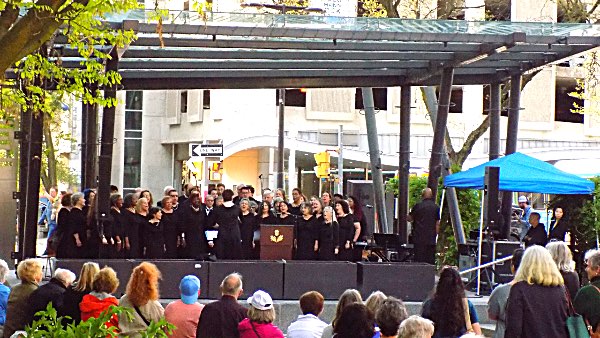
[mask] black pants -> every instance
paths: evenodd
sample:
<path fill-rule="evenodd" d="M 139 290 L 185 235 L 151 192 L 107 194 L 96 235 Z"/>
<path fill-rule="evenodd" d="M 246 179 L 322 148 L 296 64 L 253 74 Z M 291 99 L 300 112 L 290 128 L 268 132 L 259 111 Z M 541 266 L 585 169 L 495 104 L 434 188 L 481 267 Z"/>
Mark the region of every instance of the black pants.
<path fill-rule="evenodd" d="M 436 245 L 420 244 L 414 244 L 414 262 L 422 262 L 431 264 L 435 264 L 435 257 Z"/>

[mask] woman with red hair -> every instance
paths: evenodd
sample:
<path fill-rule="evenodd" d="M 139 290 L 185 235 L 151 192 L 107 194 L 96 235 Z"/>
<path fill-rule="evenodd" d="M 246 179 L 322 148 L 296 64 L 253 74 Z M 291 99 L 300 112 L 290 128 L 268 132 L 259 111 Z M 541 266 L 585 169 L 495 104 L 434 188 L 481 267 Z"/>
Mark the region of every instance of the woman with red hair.
<path fill-rule="evenodd" d="M 126 313 L 119 314 L 119 322 L 120 336 L 131 337 L 141 337 L 140 332 L 145 331 L 152 321 L 158 321 L 164 317 L 164 309 L 158 301 L 159 297 L 158 281 L 161 277 L 160 272 L 153 263 L 143 262 L 134 269 L 127 285 L 125 295 L 120 299 L 119 303 L 121 307 L 133 309 L 133 315 L 131 319 Z"/>

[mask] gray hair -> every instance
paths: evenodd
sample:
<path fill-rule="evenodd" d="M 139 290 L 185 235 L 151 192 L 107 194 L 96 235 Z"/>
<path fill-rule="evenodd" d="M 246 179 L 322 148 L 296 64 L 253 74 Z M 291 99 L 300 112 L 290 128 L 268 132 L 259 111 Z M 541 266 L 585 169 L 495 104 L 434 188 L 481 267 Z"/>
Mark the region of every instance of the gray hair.
<path fill-rule="evenodd" d="M 241 198 L 239 202 L 240 206 L 241 204 L 241 203 L 245 202 L 246 204 L 247 202 L 250 207 L 250 200 L 247 198 Z"/>
<path fill-rule="evenodd" d="M 239 292 L 243 289 L 242 277 L 240 273 L 235 272 L 226 276 L 221 283 L 220 287 L 222 294 L 234 296 L 237 296 Z"/>
<path fill-rule="evenodd" d="M 74 281 L 76 278 L 76 274 L 71 271 L 66 269 L 58 268 L 56 270 L 53 277 L 62 282 L 67 286 L 71 285 Z"/>
<path fill-rule="evenodd" d="M 561 271 L 570 272 L 574 270 L 572 265 L 573 261 L 573 257 L 571 251 L 565 242 L 551 242 L 546 245 L 546 248 L 550 253 L 559 270 Z"/>
<path fill-rule="evenodd" d="M 79 199 L 84 198 L 84 194 L 80 192 L 76 193 L 74 193 L 71 197 L 71 202 L 74 207 L 79 200 Z"/>
<path fill-rule="evenodd" d="M 10 269 L 9 268 L 7 262 L 1 259 L 0 260 L 0 283 L 4 283 L 6 279 L 6 277 Z"/>
<path fill-rule="evenodd" d="M 398 335 L 399 338 L 419 338 L 432 337 L 434 330 L 434 326 L 431 320 L 420 317 L 421 316 L 412 315 L 403 321 L 400 325 Z"/>
<path fill-rule="evenodd" d="M 593 267 L 591 268 L 598 269 L 596 268 L 600 267 L 600 252 L 596 252 L 588 258 L 588 266 Z"/>

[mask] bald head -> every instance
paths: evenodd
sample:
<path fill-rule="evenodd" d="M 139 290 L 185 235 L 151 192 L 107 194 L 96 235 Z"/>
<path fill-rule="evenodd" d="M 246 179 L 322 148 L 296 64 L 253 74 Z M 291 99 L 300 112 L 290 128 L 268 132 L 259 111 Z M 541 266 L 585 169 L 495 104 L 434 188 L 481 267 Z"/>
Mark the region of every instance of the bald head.
<path fill-rule="evenodd" d="M 422 192 L 422 198 L 425 199 L 429 199 L 433 198 L 433 193 L 431 189 L 432 188 L 425 188 Z"/>
<path fill-rule="evenodd" d="M 225 277 L 220 286 L 221 291 L 222 295 L 227 295 L 235 297 L 237 299 L 241 294 L 243 290 L 242 286 L 242 276 L 237 273 L 232 273 Z"/>

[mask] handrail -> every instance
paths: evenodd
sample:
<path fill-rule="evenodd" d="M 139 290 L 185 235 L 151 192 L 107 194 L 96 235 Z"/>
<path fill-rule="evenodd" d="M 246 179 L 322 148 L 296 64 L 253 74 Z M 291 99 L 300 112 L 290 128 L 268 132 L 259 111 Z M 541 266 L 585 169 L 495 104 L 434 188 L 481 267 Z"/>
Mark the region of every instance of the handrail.
<path fill-rule="evenodd" d="M 459 274 L 465 274 L 492 266 L 512 259 L 513 255 L 511 255 L 494 261 L 483 264 L 482 265 L 467 269 L 468 270 L 459 271 Z"/>

